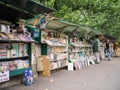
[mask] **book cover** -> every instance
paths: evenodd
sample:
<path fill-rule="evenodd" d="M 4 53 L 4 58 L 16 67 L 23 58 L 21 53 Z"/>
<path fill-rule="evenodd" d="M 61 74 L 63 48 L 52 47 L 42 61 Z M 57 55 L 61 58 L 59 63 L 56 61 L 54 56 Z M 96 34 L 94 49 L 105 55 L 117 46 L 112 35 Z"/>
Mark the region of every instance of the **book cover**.
<path fill-rule="evenodd" d="M 16 61 L 17 63 L 17 69 L 19 69 L 24 68 L 24 64 L 22 60 L 18 60 Z"/>
<path fill-rule="evenodd" d="M 11 56 L 11 50 L 7 50 L 7 58 L 10 58 Z"/>
<path fill-rule="evenodd" d="M 24 45 L 25 44 L 21 43 L 19 45 L 19 55 L 17 56 L 22 57 L 23 55 L 24 49 Z"/>
<path fill-rule="evenodd" d="M 29 68 L 30 64 L 29 65 L 29 60 L 23 60 L 23 64 L 24 68 Z"/>
<path fill-rule="evenodd" d="M 9 64 L 10 72 L 12 70 L 16 70 L 17 68 L 17 62 L 16 61 L 13 61 L 9 62 Z"/>
<path fill-rule="evenodd" d="M 12 50 L 14 57 L 18 57 L 19 55 L 18 56 L 19 52 L 19 47 L 18 43 L 13 43 L 12 45 L 13 49 Z"/>
<path fill-rule="evenodd" d="M 9 71 L 9 62 L 0 62 L 0 72 L 4 72 Z"/>
<path fill-rule="evenodd" d="M 27 54 L 28 49 L 28 45 L 26 44 L 24 44 L 23 47 L 23 56 L 28 56 L 28 52 Z"/>
<path fill-rule="evenodd" d="M 10 80 L 9 79 L 9 62 L 0 62 L 0 83 L 3 82 Z"/>
<path fill-rule="evenodd" d="M 8 25 L 0 24 L 0 32 L 10 33 L 10 26 Z"/>
<path fill-rule="evenodd" d="M 11 55 L 11 57 L 16 57 L 16 52 L 13 48 L 10 53 Z"/>

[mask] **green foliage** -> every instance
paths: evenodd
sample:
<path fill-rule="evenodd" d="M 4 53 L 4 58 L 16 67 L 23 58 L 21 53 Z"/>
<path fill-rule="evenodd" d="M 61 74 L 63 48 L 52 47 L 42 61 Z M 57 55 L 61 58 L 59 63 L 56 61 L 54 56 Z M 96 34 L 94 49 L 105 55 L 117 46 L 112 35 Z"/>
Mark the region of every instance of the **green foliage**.
<path fill-rule="evenodd" d="M 118 38 L 120 42 L 120 0 L 38 0 L 42 3 L 48 6 L 57 10 L 55 14 L 55 16 L 64 20 L 78 24 L 82 25 L 86 25 L 98 30 L 103 33 L 112 35 Z"/>

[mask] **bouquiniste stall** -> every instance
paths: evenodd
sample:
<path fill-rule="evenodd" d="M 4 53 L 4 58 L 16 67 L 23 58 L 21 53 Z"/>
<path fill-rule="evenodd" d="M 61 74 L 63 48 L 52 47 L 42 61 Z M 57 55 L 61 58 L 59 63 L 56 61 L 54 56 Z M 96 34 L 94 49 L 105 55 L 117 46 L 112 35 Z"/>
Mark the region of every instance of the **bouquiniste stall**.
<path fill-rule="evenodd" d="M 31 36 L 31 35 L 25 27 L 25 21 L 22 19 L 26 19 L 33 18 L 36 14 L 41 13 L 46 13 L 53 12 L 54 10 L 42 5 L 35 2 L 31 0 L 15 0 L 17 1 L 11 0 L 0 0 L 0 12 L 3 14 L 0 14 L 0 85 L 1 83 L 0 88 L 2 88 L 19 83 L 22 81 L 23 81 L 23 73 L 24 71 L 32 68 L 32 55 L 31 57 L 32 49 L 32 43 L 36 43 L 36 42 Z M 8 81 L 9 79 L 9 82 L 4 82 L 7 81 Z M 8 83 L 9 84 L 6 84 L 4 83 Z M 15 81 L 13 82 L 10 81 Z M 17 78 L 17 82 L 16 80 Z"/>

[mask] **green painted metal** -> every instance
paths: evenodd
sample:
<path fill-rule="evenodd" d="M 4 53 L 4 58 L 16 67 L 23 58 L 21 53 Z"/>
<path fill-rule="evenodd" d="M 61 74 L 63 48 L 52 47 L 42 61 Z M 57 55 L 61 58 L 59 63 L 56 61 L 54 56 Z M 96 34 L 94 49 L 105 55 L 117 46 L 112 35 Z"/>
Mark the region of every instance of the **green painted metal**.
<path fill-rule="evenodd" d="M 27 51 L 28 55 L 28 58 L 25 58 L 25 60 L 29 60 L 30 67 L 28 68 L 17 69 L 15 70 L 10 71 L 10 76 L 14 76 L 18 75 L 23 74 L 24 70 L 31 68 L 31 43 L 28 43 Z"/>
<path fill-rule="evenodd" d="M 5 5 L 8 5 L 12 7 L 13 8 L 17 8 L 23 11 L 25 11 L 29 13 L 33 13 L 34 15 L 42 13 L 45 13 L 54 12 L 55 10 L 47 7 L 41 4 L 36 2 L 33 0 L 0 0 L 2 3 L 5 3 Z"/>
<path fill-rule="evenodd" d="M 38 34 L 39 32 L 39 37 L 33 37 L 37 42 L 41 43 L 41 32 L 40 27 L 39 29 L 38 27 L 39 31 Z M 32 35 L 32 37 L 35 29 L 36 28 L 34 28 L 30 25 L 25 26 L 29 29 L 28 30 Z"/>
<path fill-rule="evenodd" d="M 36 19 L 42 17 L 40 16 L 44 16 L 41 14 L 36 15 L 34 18 L 27 19 L 25 23 L 27 24 L 25 25 L 29 25 L 29 21 L 30 22 Z"/>
<path fill-rule="evenodd" d="M 63 23 L 67 25 L 74 26 L 80 26 L 80 25 L 68 22 L 60 19 L 59 21 L 58 19 L 58 22 Z"/>
<path fill-rule="evenodd" d="M 31 60 L 32 60 L 31 56 L 32 52 L 30 51 L 32 51 L 31 47 L 31 43 L 29 43 L 27 48 L 28 58 L 30 66 L 31 66 Z"/>
<path fill-rule="evenodd" d="M 70 62 L 70 54 L 69 50 L 70 42 L 70 37 L 68 35 L 68 62 Z"/>
<path fill-rule="evenodd" d="M 31 67 L 28 68 L 18 69 L 10 71 L 10 77 L 18 75 L 23 74 L 24 70 L 30 69 Z"/>
<path fill-rule="evenodd" d="M 41 44 L 41 55 L 47 55 L 47 44 Z"/>

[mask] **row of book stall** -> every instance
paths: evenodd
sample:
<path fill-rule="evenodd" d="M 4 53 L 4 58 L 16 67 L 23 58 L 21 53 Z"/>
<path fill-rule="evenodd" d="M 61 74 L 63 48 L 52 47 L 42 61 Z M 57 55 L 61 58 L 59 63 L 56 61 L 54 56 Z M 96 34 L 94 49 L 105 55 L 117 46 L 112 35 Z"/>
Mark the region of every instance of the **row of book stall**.
<path fill-rule="evenodd" d="M 87 66 L 94 64 L 96 59 L 92 51 L 92 47 L 89 41 L 90 37 L 94 34 L 102 34 L 99 32 L 95 31 L 90 28 L 86 26 L 82 26 L 67 22 L 61 20 L 55 17 L 50 13 L 48 12 L 55 12 L 52 9 L 45 7 L 30 0 L 26 0 L 28 5 L 32 3 L 33 7 L 26 6 L 24 9 L 25 12 L 23 12 L 16 7 L 15 6 L 20 4 L 23 1 L 21 0 L 19 2 L 14 2 L 14 4 L 12 0 L 0 0 L 0 6 L 4 9 L 4 12 L 1 8 L 0 12 L 4 13 L 6 14 L 0 15 L 0 19 L 4 19 L 4 21 L 0 20 L 0 85 L 1 83 L 0 88 L 6 87 L 5 83 L 9 83 L 8 86 L 13 85 L 9 82 L 14 81 L 14 79 L 16 83 L 23 82 L 23 75 L 25 76 L 25 80 L 27 80 L 30 75 L 29 81 L 31 79 L 31 83 L 26 81 L 26 85 L 30 85 L 33 81 L 33 77 L 37 77 L 39 73 L 43 76 L 50 76 L 52 71 L 66 67 L 67 67 L 68 70 L 74 70 L 81 69 Z M 104 56 L 104 46 L 100 48 L 102 48 L 102 56 Z M 7 11 L 11 14 L 10 16 L 5 10 L 8 10 L 9 8 L 9 11 Z M 22 16 L 18 17 L 17 17 L 16 13 L 20 13 L 18 14 Z M 14 8 L 10 7 L 10 5 L 15 7 Z M 41 13 L 48 13 L 46 14 L 39 14 Z M 30 13 L 26 13 L 27 10 Z M 36 6 L 35 10 L 34 11 L 34 7 Z M 15 17 L 11 16 L 12 15 L 15 15 Z M 19 80 L 17 82 L 15 79 Z"/>

